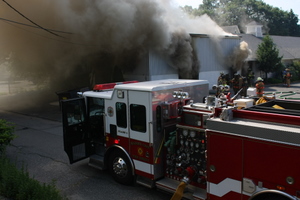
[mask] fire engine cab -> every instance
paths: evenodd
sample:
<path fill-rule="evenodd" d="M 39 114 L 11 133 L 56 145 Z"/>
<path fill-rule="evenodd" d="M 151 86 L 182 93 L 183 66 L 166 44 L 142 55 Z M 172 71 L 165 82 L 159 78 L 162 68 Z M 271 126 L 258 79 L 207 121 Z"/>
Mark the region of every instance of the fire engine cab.
<path fill-rule="evenodd" d="M 168 80 L 163 80 L 143 82 L 131 82 L 104 84 L 96 85 L 92 91 L 87 91 L 82 94 L 83 97 L 62 101 L 63 124 L 64 140 L 64 148 L 69 158 L 70 164 L 88 157 L 90 158 L 89 164 L 101 169 L 109 169 L 115 180 L 124 184 L 130 184 L 136 176 L 136 182 L 153 188 L 154 181 L 164 176 L 164 160 L 163 155 L 164 135 L 168 133 L 176 130 L 176 124 L 183 105 L 187 103 L 189 99 L 187 95 L 191 95 L 201 102 L 208 92 L 208 82 L 201 80 L 186 80 L 170 79 Z"/>
<path fill-rule="evenodd" d="M 203 80 L 170 79 L 142 82 L 130 82 L 96 85 L 93 90 L 85 92 L 78 98 L 62 101 L 64 141 L 64 147 L 71 164 L 85 158 L 89 158 L 89 164 L 100 169 L 108 169 L 116 181 L 123 184 L 129 184 L 134 181 L 145 186 L 157 188 L 174 194 L 172 199 L 229 200 L 294 200 L 300 199 L 300 102 L 276 99 L 254 106 L 254 99 L 249 98 L 237 99 L 232 102 L 209 95 L 208 82 Z"/>

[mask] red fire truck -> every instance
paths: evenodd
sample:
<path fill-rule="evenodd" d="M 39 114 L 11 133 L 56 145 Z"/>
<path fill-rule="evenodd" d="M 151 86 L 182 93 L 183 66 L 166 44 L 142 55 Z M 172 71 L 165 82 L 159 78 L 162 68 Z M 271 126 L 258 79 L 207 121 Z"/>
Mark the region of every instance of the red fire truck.
<path fill-rule="evenodd" d="M 259 105 L 253 105 L 253 99 L 238 99 L 229 104 L 227 100 L 208 95 L 208 81 L 196 80 L 169 79 L 143 82 L 131 82 L 96 85 L 92 91 L 84 92 L 79 98 L 62 101 L 64 137 L 64 148 L 72 163 L 89 157 L 89 164 L 100 169 L 108 169 L 116 181 L 123 184 L 130 184 L 134 181 L 145 186 L 153 187 L 173 193 L 172 199 L 181 199 L 220 200 L 296 200 L 300 198 L 300 102 L 275 99 Z"/>

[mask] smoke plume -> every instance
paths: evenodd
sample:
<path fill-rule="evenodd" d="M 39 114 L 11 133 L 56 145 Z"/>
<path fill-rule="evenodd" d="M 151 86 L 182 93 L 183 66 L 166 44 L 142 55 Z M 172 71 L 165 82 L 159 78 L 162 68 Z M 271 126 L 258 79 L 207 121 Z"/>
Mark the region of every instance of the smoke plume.
<path fill-rule="evenodd" d="M 246 58 L 251 54 L 251 51 L 248 46 L 248 42 L 247 44 L 245 41 L 242 41 L 241 43 L 240 41 L 240 45 L 235 47 L 232 54 L 229 58 L 230 65 L 228 66 L 232 66 L 233 71 L 236 72 L 241 70 L 244 66 Z"/>
<path fill-rule="evenodd" d="M 11 70 L 19 75 L 36 82 L 48 82 L 51 87 L 57 90 L 71 88 L 97 82 L 121 81 L 121 72 L 133 70 L 140 58 L 150 50 L 156 50 L 167 57 L 171 66 L 175 67 L 181 73 L 181 77 L 186 78 L 191 77 L 191 70 L 193 63 L 193 49 L 191 45 L 189 33 L 197 33 L 213 35 L 222 35 L 227 34 L 207 16 L 191 18 L 173 5 L 171 0 L 63 0 L 21 0 L 9 1 L 1 1 L 0 11 L 2 18 L 0 36 L 0 54 L 2 58 L 9 56 L 8 64 Z M 27 20 L 24 16 L 42 27 L 38 28 Z M 5 2 L 10 3 L 10 8 Z M 16 12 L 17 9 L 23 16 Z"/>

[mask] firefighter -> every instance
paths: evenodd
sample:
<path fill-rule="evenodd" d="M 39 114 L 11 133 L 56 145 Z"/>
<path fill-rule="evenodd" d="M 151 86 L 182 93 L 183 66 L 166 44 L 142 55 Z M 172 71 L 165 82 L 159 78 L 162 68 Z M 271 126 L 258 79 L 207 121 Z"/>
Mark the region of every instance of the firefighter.
<path fill-rule="evenodd" d="M 248 86 L 249 88 L 248 82 L 246 77 L 242 77 L 243 83 L 242 81 L 242 85 L 243 91 L 242 89 L 241 96 L 247 97 L 245 96 L 247 96 L 247 92 Z"/>
<path fill-rule="evenodd" d="M 282 73 L 282 80 L 284 85 L 286 85 L 285 74 L 286 76 L 286 68 Z"/>
<path fill-rule="evenodd" d="M 290 70 L 287 68 L 285 71 L 284 77 L 285 83 L 287 86 L 288 87 L 290 87 L 290 80 L 292 76 Z"/>
<path fill-rule="evenodd" d="M 216 87 L 215 85 L 216 89 L 216 96 L 219 96 L 222 92 L 223 94 L 224 87 L 226 84 L 226 82 L 225 77 L 223 72 L 221 72 L 219 77 L 218 78 Z"/>
<path fill-rule="evenodd" d="M 225 76 L 223 72 L 221 72 L 219 78 L 218 76 L 217 84 L 220 85 L 226 85 L 227 84 L 226 81 Z"/>
<path fill-rule="evenodd" d="M 252 68 L 248 68 L 247 79 L 247 80 L 249 87 L 253 87 L 254 83 L 253 85 L 254 73 L 251 69 Z"/>
<path fill-rule="evenodd" d="M 256 81 L 255 88 L 256 86 L 256 93 L 258 97 L 262 97 L 264 93 L 264 86 L 263 79 L 260 77 L 258 77 Z"/>
<path fill-rule="evenodd" d="M 243 81 L 242 77 L 238 74 L 235 74 L 233 79 L 231 81 L 233 87 L 234 93 L 234 94 L 238 94 L 237 93 L 242 87 Z"/>

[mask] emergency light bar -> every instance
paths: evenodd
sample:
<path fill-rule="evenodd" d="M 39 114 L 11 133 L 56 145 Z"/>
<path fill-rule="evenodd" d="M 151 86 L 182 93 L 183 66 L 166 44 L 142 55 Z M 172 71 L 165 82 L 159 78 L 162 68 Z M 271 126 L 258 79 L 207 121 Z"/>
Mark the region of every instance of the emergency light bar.
<path fill-rule="evenodd" d="M 136 83 L 139 81 L 127 81 L 123 82 L 109 83 L 101 84 L 97 84 L 93 87 L 93 91 L 99 91 L 113 89 L 116 85 L 123 84 Z"/>

